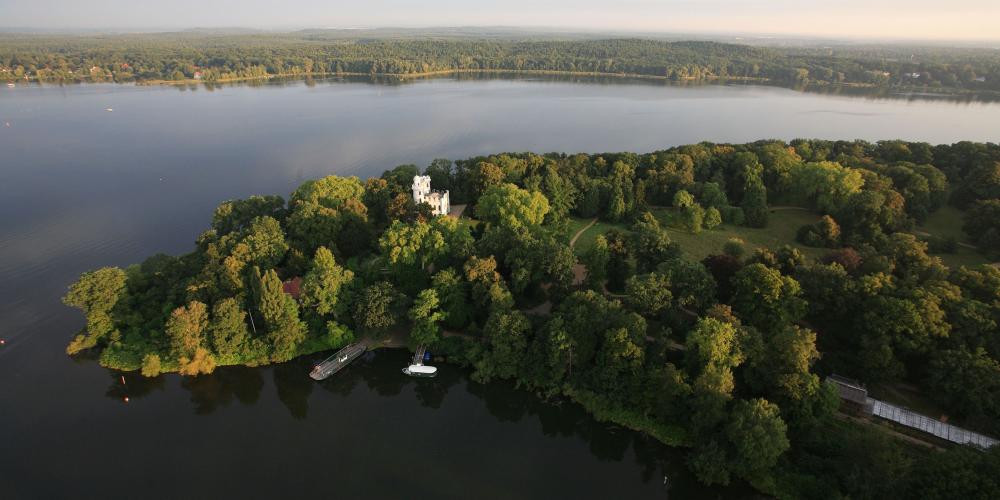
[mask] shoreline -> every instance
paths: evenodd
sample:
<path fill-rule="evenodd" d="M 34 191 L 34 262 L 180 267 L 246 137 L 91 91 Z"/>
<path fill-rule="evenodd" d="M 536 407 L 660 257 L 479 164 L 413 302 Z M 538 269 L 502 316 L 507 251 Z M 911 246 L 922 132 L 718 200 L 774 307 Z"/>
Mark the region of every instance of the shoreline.
<path fill-rule="evenodd" d="M 858 82 L 842 82 L 808 81 L 803 88 L 762 77 L 720 76 L 715 75 L 701 78 L 686 77 L 677 79 L 668 76 L 638 73 L 624 73 L 551 70 L 475 69 L 447 69 L 414 73 L 373 73 L 351 72 L 287 73 L 270 74 L 259 76 L 227 78 L 211 80 L 197 79 L 171 80 L 158 79 L 121 81 L 109 80 L 95 81 L 89 78 L 70 80 L 55 79 L 49 80 L 40 80 L 36 78 L 24 79 L 30 82 L 41 84 L 48 83 L 68 83 L 89 84 L 108 83 L 120 85 L 151 86 L 163 86 L 222 85 L 283 79 L 305 79 L 335 77 L 353 77 L 407 81 L 457 75 L 486 75 L 587 77 L 625 80 L 632 79 L 675 83 L 680 84 L 700 83 L 713 84 L 728 82 L 763 85 L 789 89 L 799 92 L 807 92 L 809 88 L 863 90 L 893 92 L 900 98 L 926 97 L 931 99 L 936 98 L 978 97 L 1000 98 L 1000 92 L 964 89 L 952 87 L 932 88 L 917 86 L 882 85 Z"/>

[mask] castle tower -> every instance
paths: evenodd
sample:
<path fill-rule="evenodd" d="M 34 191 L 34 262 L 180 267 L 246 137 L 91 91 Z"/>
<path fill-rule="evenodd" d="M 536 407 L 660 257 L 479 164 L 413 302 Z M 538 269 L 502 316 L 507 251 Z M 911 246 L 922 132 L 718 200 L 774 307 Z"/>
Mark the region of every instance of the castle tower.
<path fill-rule="evenodd" d="M 422 176 L 418 175 L 413 178 L 412 190 L 413 194 L 413 200 L 415 204 L 426 203 L 431 206 L 433 215 L 447 215 L 450 211 L 450 199 L 448 191 L 436 191 L 431 189 L 431 181 L 430 176 Z"/>
<path fill-rule="evenodd" d="M 426 201 L 426 197 L 431 193 L 431 180 L 430 176 L 422 176 L 418 175 L 413 178 L 412 190 L 414 202 L 418 204 Z"/>

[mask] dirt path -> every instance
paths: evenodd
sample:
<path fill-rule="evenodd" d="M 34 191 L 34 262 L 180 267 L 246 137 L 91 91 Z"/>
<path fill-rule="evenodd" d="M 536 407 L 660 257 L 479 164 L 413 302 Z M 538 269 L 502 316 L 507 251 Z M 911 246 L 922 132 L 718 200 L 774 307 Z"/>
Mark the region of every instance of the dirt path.
<path fill-rule="evenodd" d="M 591 220 L 589 224 L 579 230 L 573 237 L 569 243 L 569 245 L 572 249 L 580 236 L 597 222 L 597 218 L 596 217 Z"/>
<path fill-rule="evenodd" d="M 767 208 L 771 211 L 799 211 L 814 212 L 814 210 L 809 208 L 804 207 L 792 206 L 770 206 Z"/>

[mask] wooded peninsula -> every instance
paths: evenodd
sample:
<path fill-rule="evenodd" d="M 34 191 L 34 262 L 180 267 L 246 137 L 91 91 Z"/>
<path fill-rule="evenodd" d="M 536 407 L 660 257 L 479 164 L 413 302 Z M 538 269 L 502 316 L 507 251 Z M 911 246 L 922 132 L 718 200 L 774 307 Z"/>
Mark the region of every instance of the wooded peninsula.
<path fill-rule="evenodd" d="M 154 255 L 139 265 L 85 272 L 63 299 L 84 312 L 88 324 L 66 350 L 99 352 L 101 365 L 153 377 L 168 371 L 194 377 L 224 365 L 263 365 L 340 347 L 356 340 L 399 335 L 471 370 L 474 381 L 505 379 L 544 397 L 576 400 L 597 418 L 636 429 L 670 445 L 690 447 L 688 467 L 706 485 L 745 480 L 764 493 L 786 498 L 1000 497 L 1000 445 L 987 450 L 927 443 L 839 414 L 837 390 L 823 378 L 834 373 L 861 381 L 881 397 L 908 397 L 911 405 L 946 415 L 965 428 L 1000 435 L 1000 269 L 990 263 L 1000 259 L 1000 144 L 967 142 L 945 145 L 891 141 L 768 140 L 745 144 L 692 144 L 649 153 L 561 154 L 506 153 L 457 161 L 437 159 L 424 169 L 405 164 L 372 179 L 331 176 L 305 182 L 289 196 L 257 196 L 221 203 L 192 252 L 182 256 Z M 635 41 L 580 43 L 596 51 L 652 45 L 666 54 L 765 54 L 771 51 L 710 44 L 704 47 Z M 452 205 L 467 204 L 462 215 L 433 216 L 430 205 L 414 203 L 410 187 L 417 174 L 429 175 L 433 189 L 449 191 Z M 172 67 L 153 49 L 132 67 L 155 77 Z M 81 50 L 119 65 L 115 44 Z M 349 43 L 344 50 L 380 50 L 394 44 Z M 204 64 L 198 49 L 184 49 L 192 61 Z"/>
<path fill-rule="evenodd" d="M 548 39 L 408 38 L 404 36 L 346 37 L 339 31 L 314 30 L 289 33 L 177 33 L 102 35 L 58 35 L 0 34 L 0 81 L 31 80 L 61 82 L 226 82 L 283 76 L 350 75 L 405 77 L 463 72 L 552 73 L 649 77 L 677 81 L 744 80 L 793 87 L 837 85 L 904 89 L 913 91 L 1000 92 L 1000 53 L 992 49 L 928 47 L 897 45 L 845 45 L 787 47 L 737 44 L 708 41 L 669 41 L 649 39 L 604 39 L 558 40 Z"/>

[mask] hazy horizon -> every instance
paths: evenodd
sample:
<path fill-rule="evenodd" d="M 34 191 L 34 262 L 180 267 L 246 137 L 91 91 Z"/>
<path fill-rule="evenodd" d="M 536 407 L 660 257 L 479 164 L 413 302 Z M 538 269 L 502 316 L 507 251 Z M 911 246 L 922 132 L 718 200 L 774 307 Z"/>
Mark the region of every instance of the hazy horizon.
<path fill-rule="evenodd" d="M 589 0 L 519 0 L 478 2 L 474 8 L 457 0 L 427 0 L 418 4 L 401 0 L 373 0 L 361 3 L 314 0 L 289 0 L 278 6 L 262 0 L 179 0 L 168 2 L 157 0 L 105 0 L 85 3 L 72 0 L 35 0 L 31 2 L 0 0 L 0 21 L 4 28 L 61 31 L 165 31 L 204 28 L 240 28 L 282 30 L 317 28 L 351 29 L 460 27 L 481 28 L 519 28 L 537 30 L 627 32 L 802 37 L 845 39 L 882 39 L 948 41 L 1000 41 L 1000 2 L 993 0 L 955 0 L 946 7 L 928 0 L 843 0 L 834 5 L 822 2 L 795 0 L 626 0 L 612 4 Z"/>

